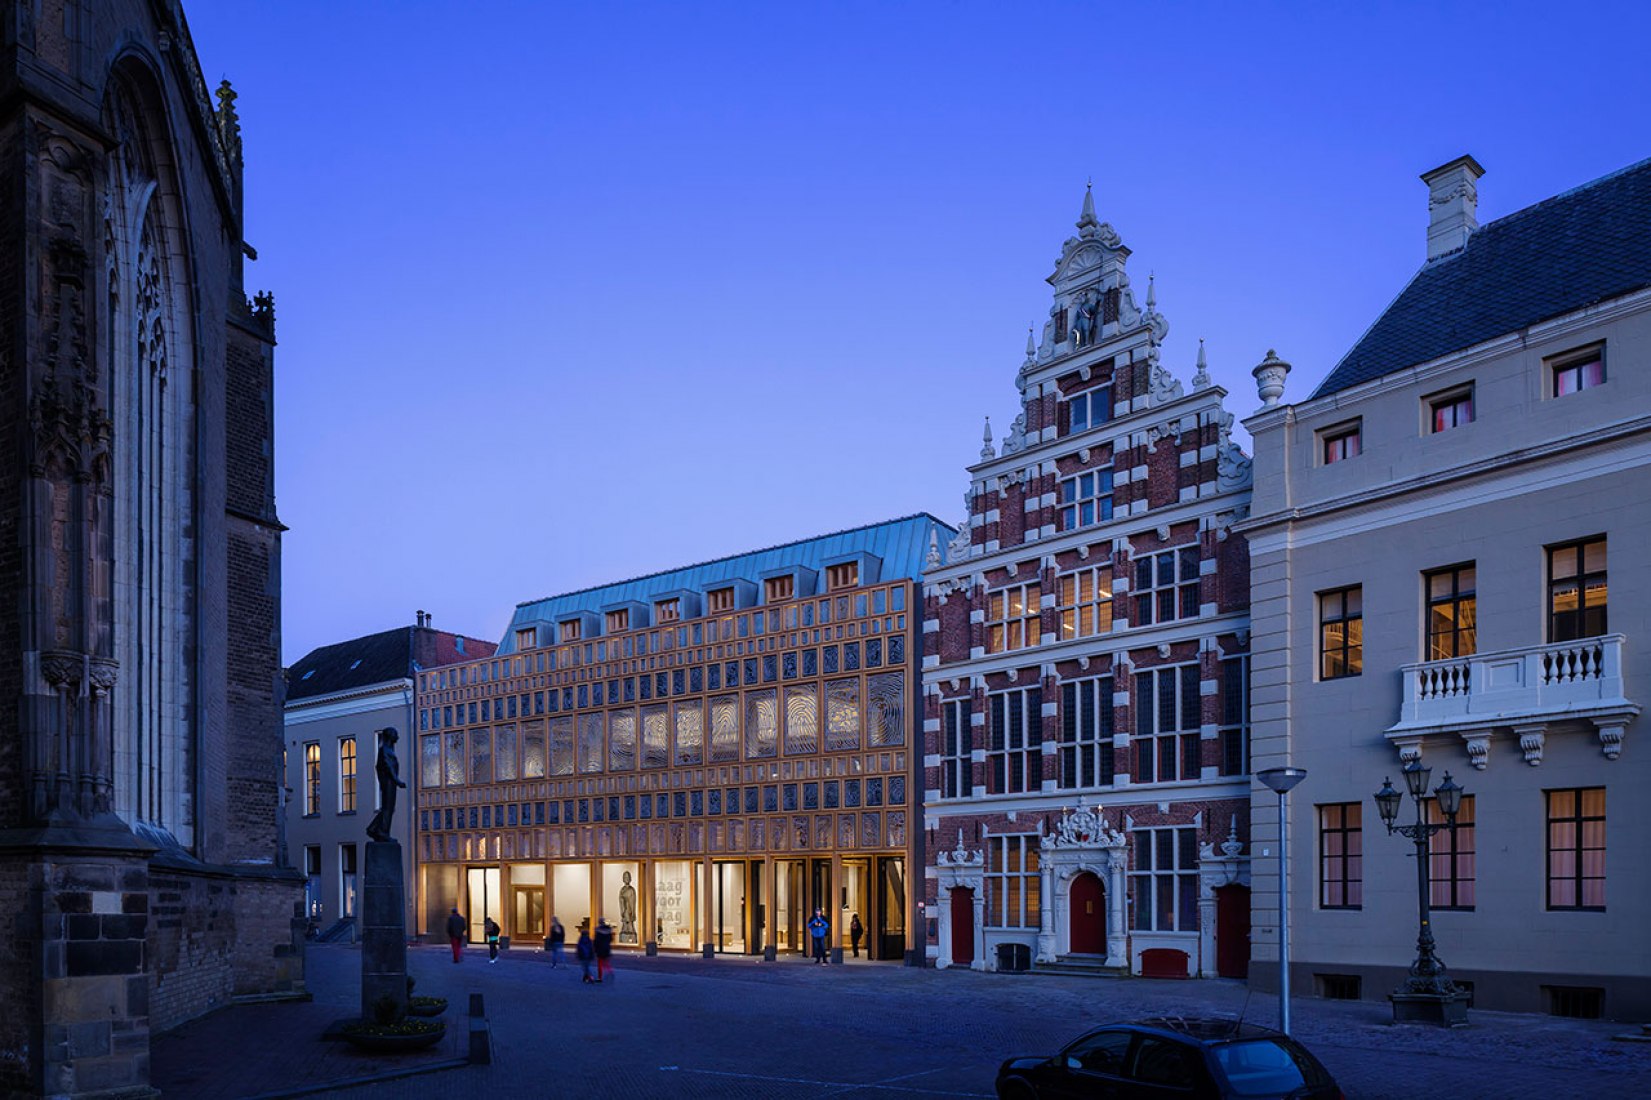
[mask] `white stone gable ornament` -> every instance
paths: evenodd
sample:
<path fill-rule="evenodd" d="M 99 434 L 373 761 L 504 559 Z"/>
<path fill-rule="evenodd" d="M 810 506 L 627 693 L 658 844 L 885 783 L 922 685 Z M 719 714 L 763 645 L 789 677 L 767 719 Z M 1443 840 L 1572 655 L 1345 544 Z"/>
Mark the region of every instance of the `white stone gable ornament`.
<path fill-rule="evenodd" d="M 1085 807 L 1080 807 L 1069 812 L 1060 820 L 1053 833 L 1041 834 L 1040 847 L 1046 849 L 1091 848 L 1122 848 L 1127 843 L 1123 834 L 1111 828 L 1099 812 Z"/>
<path fill-rule="evenodd" d="M 942 851 L 938 853 L 938 863 L 943 866 L 977 867 L 982 865 L 984 859 L 982 850 L 969 851 L 964 845 L 962 829 L 959 829 L 957 843 L 954 849 L 950 851 Z"/>

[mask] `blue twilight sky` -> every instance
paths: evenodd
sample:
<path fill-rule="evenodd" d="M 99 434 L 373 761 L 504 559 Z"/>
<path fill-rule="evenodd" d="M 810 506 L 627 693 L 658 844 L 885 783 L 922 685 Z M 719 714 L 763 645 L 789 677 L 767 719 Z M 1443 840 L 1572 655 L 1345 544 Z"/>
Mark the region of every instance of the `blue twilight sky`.
<path fill-rule="evenodd" d="M 1093 176 L 1098 213 L 1122 234 L 1139 294 L 1152 271 L 1170 328 L 1164 363 L 1189 378 L 1199 337 L 1238 417 L 1257 407 L 1249 370 L 1271 346 L 1296 366 L 1286 399 L 1304 397 L 1408 279 L 1425 254 L 1426 192 L 1416 175 L 1467 151 L 1487 167 L 1479 207 L 1483 222 L 1651 155 L 1646 6 L 1521 4 L 679 3 L 658 4 L 186 0 L 191 29 L 209 83 L 228 76 L 239 90 L 247 160 L 248 287 L 277 293 L 277 502 L 285 523 L 285 656 L 434 613 L 436 626 L 497 639 L 518 601 L 922 510 L 956 524 L 986 413 L 1000 433 L 1012 421 L 1027 326 L 1048 313 L 1047 276 Z"/>

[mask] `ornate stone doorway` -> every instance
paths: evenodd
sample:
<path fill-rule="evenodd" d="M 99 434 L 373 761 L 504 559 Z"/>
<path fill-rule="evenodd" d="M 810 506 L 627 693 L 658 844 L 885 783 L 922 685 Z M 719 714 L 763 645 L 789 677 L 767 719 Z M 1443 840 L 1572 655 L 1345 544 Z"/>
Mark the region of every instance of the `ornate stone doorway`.
<path fill-rule="evenodd" d="M 937 857 L 939 942 L 936 968 L 943 969 L 956 965 L 982 971 L 986 968 L 983 944 L 984 908 L 984 851 L 965 849 L 960 829 L 954 850 L 939 852 Z"/>
<path fill-rule="evenodd" d="M 1071 882 L 1069 907 L 1070 913 L 1070 954 L 1102 955 L 1106 953 L 1105 892 L 1100 878 L 1093 874 L 1086 872 L 1076 876 Z"/>
<path fill-rule="evenodd" d="M 1250 911 L 1250 890 L 1248 886 L 1234 884 L 1215 889 L 1217 971 L 1220 977 L 1243 979 L 1247 977 L 1249 957 Z"/>

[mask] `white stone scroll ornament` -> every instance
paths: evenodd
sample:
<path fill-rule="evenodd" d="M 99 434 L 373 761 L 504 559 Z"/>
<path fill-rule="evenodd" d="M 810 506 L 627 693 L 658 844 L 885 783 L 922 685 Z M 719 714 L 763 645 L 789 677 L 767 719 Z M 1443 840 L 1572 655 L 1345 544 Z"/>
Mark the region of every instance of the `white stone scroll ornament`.
<path fill-rule="evenodd" d="M 1067 813 L 1057 824 L 1054 832 L 1041 836 L 1040 847 L 1047 849 L 1105 847 L 1122 847 L 1127 843 L 1124 835 L 1109 826 L 1100 812 L 1084 807 L 1080 807 Z"/>
<path fill-rule="evenodd" d="M 966 867 L 978 867 L 983 864 L 984 856 L 981 850 L 969 850 L 964 847 L 963 832 L 959 829 L 956 847 L 950 851 L 942 851 L 938 853 L 938 864 L 943 866 Z"/>

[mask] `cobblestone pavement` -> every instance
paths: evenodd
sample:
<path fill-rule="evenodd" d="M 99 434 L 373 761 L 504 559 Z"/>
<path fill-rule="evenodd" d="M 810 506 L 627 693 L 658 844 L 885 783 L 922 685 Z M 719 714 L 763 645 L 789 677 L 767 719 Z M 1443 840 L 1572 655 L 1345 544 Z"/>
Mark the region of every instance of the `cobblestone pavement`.
<path fill-rule="evenodd" d="M 351 1098 L 500 1096 L 853 1097 L 991 1096 L 996 1064 L 1010 1054 L 1047 1052 L 1090 1025 L 1149 1015 L 1237 1015 L 1265 1024 L 1277 1024 L 1277 997 L 1248 994 L 1242 983 L 1116 980 L 925 970 L 870 962 L 825 968 L 795 959 L 771 964 L 745 960 L 618 957 L 616 979 L 599 987 L 582 985 L 577 968 L 553 969 L 540 951 L 509 951 L 493 966 L 477 951 L 454 967 L 443 948 L 417 948 L 408 954 L 421 991 L 449 997 L 450 1031 L 459 1032 L 468 993 L 483 992 L 493 1033 L 493 1063 L 340 1091 Z M 1610 1041 L 1625 1025 L 1484 1012 L 1472 1012 L 1473 1026 L 1455 1031 L 1391 1025 L 1386 1004 L 1295 1000 L 1294 1033 L 1328 1065 L 1350 1098 L 1606 1098 L 1651 1096 L 1651 1046 Z M 353 949 L 326 947 L 310 951 L 311 983 L 319 988 L 345 988 L 359 963 Z M 255 1039 L 291 1054 L 309 1038 L 300 1023 L 262 1025 Z M 167 1091 L 167 1096 L 237 1095 L 231 1091 Z M 170 1036 L 156 1043 L 157 1072 L 163 1061 Z"/>

